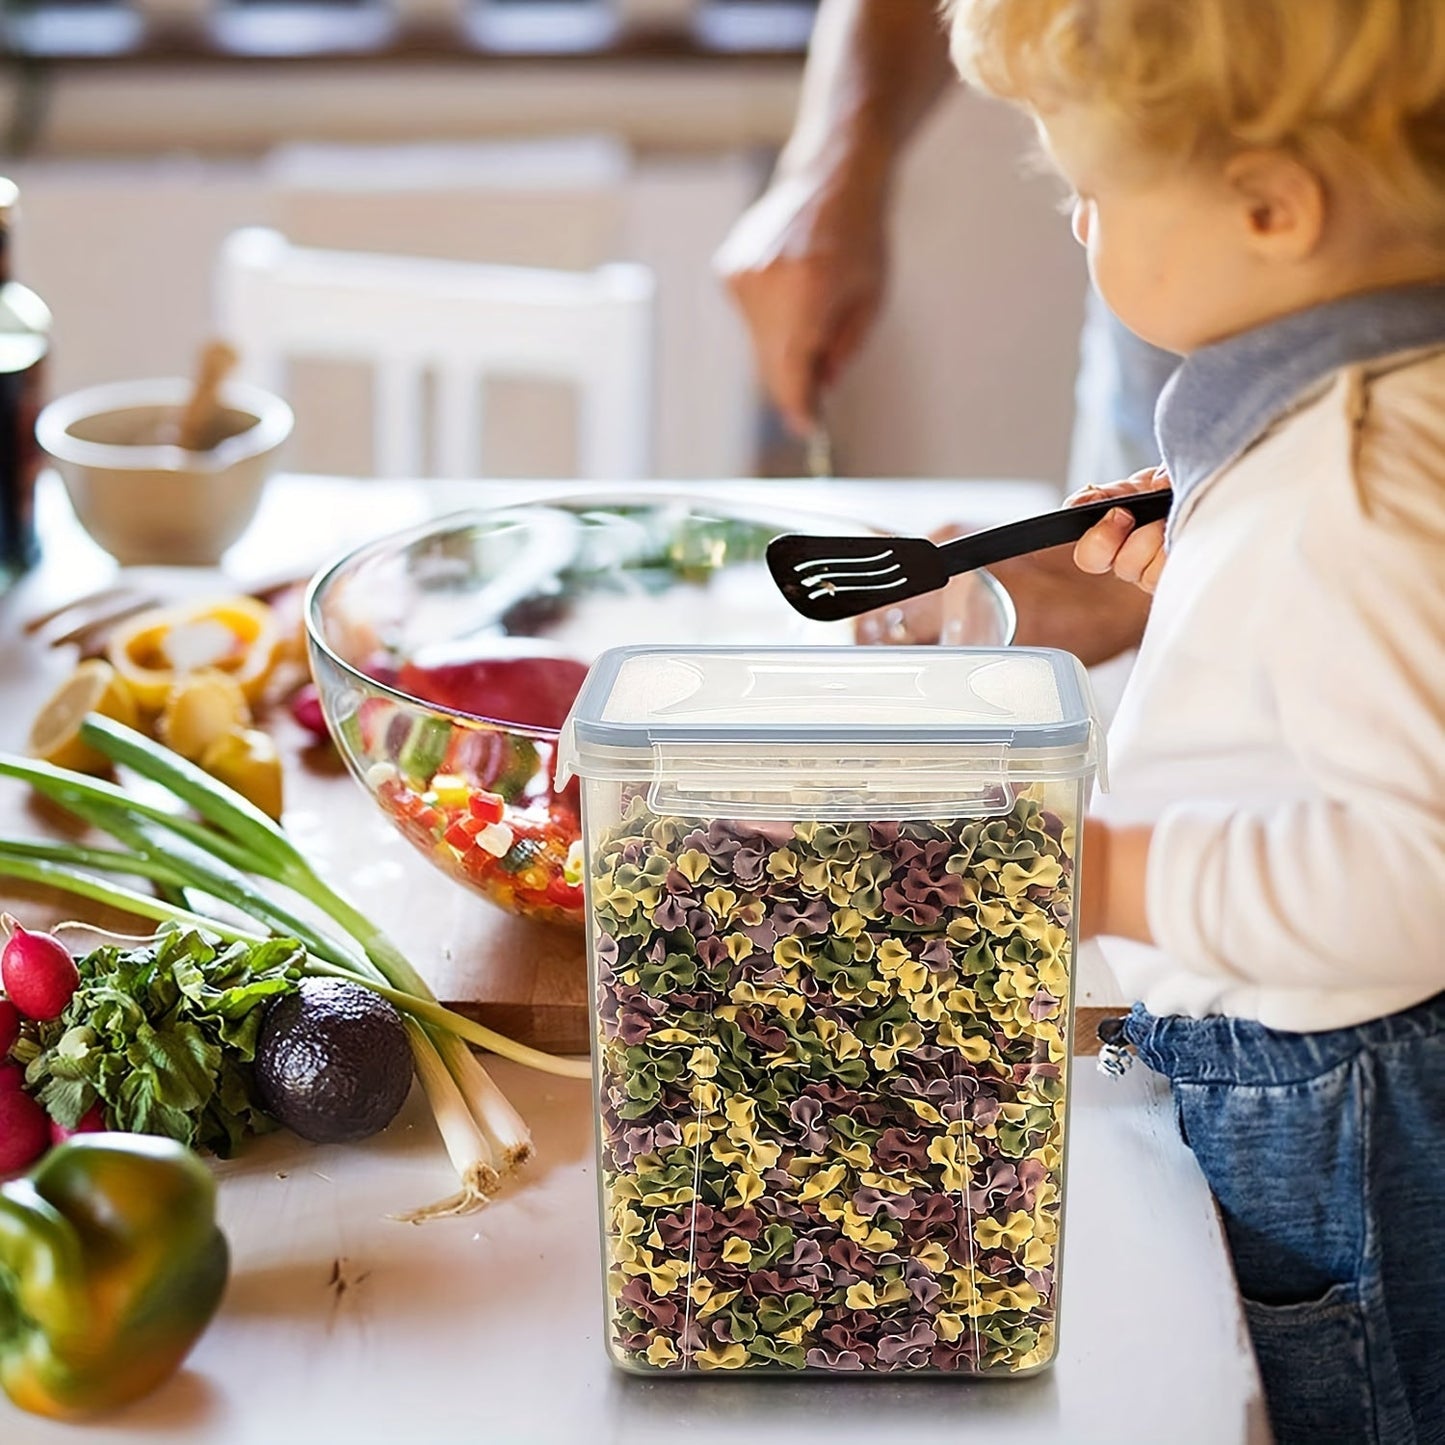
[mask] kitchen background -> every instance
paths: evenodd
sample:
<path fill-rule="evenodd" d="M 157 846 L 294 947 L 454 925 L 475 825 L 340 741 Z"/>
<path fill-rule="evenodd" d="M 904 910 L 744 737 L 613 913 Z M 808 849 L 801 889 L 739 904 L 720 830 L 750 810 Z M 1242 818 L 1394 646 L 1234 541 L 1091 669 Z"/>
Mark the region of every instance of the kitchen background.
<path fill-rule="evenodd" d="M 187 371 L 210 326 L 214 261 L 222 238 L 239 225 L 273 225 L 297 243 L 545 266 L 586 267 L 619 258 L 647 262 L 657 277 L 654 467 L 659 476 L 698 477 L 799 470 L 803 463 L 761 412 L 743 333 L 710 269 L 711 252 L 764 181 L 792 118 L 811 6 L 787 0 L 81 0 L 3 0 L 5 57 L 0 67 L 0 161 L 22 188 L 15 268 L 56 310 L 51 395 L 100 381 Z M 832 405 L 838 468 L 853 474 L 1063 477 L 1084 267 L 1057 209 L 1058 187 L 1030 162 L 1030 137 L 1013 115 L 961 92 L 939 110 L 909 155 L 896 206 L 893 286 L 884 319 Z M 288 464 L 297 469 L 366 472 L 368 453 L 365 378 L 341 367 L 302 364 L 292 378 L 298 425 Z M 571 454 L 571 398 L 538 384 L 507 383 L 489 393 L 488 474 L 566 475 Z"/>

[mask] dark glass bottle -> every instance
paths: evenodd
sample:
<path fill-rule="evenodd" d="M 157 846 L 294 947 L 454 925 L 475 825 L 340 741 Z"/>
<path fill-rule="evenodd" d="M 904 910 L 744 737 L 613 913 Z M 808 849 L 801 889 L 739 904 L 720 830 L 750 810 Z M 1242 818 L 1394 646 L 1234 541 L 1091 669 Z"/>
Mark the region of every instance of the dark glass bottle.
<path fill-rule="evenodd" d="M 37 294 L 12 279 L 10 268 L 10 235 L 18 189 L 10 180 L 0 177 L 0 593 L 38 559 L 34 512 L 35 481 L 41 464 L 34 423 L 41 403 L 43 365 L 49 348 L 51 313 Z"/>

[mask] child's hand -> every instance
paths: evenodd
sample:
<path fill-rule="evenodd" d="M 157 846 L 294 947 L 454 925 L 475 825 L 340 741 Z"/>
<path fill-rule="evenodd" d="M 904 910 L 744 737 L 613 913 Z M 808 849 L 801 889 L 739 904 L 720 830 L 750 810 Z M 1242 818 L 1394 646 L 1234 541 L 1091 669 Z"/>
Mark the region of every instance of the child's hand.
<path fill-rule="evenodd" d="M 1165 523 L 1161 521 L 1139 526 L 1125 509 L 1120 508 L 1109 512 L 1080 539 L 1074 550 L 1074 561 L 1079 569 L 1088 574 L 1105 574 L 1109 572 L 1151 594 L 1155 591 L 1166 560 L 1164 541 Z M 1105 487 L 1087 487 L 1066 499 L 1066 505 L 1097 501 L 1107 497 L 1154 490 L 1169 485 L 1169 478 L 1162 468 L 1149 468 L 1135 474 L 1125 481 Z"/>
<path fill-rule="evenodd" d="M 988 571 L 1003 585 L 1016 606 L 1017 626 L 1014 641 L 1018 646 L 1060 648 L 1076 654 L 1088 667 L 1101 663 L 1139 644 L 1150 606 L 1149 597 L 1109 576 L 1085 576 L 1073 561 L 1071 545 L 1067 544 L 995 563 Z M 856 641 L 863 644 L 930 644 L 939 642 L 944 610 L 941 593 L 933 592 L 859 616 L 855 624 Z M 977 530 L 974 526 L 956 525 L 930 533 L 936 543 Z M 966 636 L 949 640 L 969 642 Z"/>

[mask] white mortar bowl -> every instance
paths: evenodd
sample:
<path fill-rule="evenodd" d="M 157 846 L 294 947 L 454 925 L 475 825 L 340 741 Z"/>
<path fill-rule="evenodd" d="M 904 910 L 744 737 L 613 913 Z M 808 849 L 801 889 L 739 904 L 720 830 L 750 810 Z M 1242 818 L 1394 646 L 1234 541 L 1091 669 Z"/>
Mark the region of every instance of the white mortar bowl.
<path fill-rule="evenodd" d="M 241 535 L 255 514 L 265 482 L 293 428 L 293 412 L 283 399 L 253 386 L 229 382 L 220 392 L 223 441 L 207 452 L 192 452 L 162 441 L 178 419 L 192 386 L 185 378 L 163 378 L 99 385 L 61 397 L 45 407 L 36 421 L 37 440 L 59 470 L 78 518 L 91 537 L 123 565 L 211 565 Z"/>

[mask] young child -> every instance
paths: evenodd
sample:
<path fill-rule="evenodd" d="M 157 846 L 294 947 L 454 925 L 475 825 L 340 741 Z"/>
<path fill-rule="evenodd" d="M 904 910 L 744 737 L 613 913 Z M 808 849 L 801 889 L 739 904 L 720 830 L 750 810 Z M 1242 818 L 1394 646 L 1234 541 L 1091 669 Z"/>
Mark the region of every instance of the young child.
<path fill-rule="evenodd" d="M 1159 404 L 1162 469 L 1130 479 L 1120 490 L 1171 483 L 1177 495 L 1166 531 L 1112 513 L 1078 545 L 1079 563 L 1156 591 L 1147 632 L 1109 742 L 1113 790 L 1085 831 L 1081 917 L 1138 1003 L 1122 1029 L 1143 1062 L 1171 1078 L 1179 1123 L 1220 1204 L 1279 1442 L 1445 1442 L 1445 0 L 954 0 L 953 50 L 966 77 L 1029 108 L 1076 197 L 1073 224 L 1103 298 L 1133 331 L 1185 358 Z"/>

